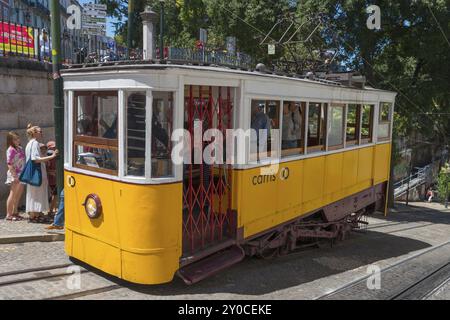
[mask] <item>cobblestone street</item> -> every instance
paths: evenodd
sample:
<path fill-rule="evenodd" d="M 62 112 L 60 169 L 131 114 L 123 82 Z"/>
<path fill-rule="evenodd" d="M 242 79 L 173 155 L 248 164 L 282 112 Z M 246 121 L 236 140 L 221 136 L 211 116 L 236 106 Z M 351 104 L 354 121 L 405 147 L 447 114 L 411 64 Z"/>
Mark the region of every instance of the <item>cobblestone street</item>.
<path fill-rule="evenodd" d="M 62 241 L 0 244 L 0 299 L 57 299 L 61 298 L 76 299 L 316 299 L 366 275 L 368 266 L 375 265 L 382 269 L 401 263 L 402 268 L 408 267 L 412 270 L 409 275 L 411 279 L 419 275 L 414 266 L 401 262 L 407 259 L 419 259 L 422 253 L 426 260 L 421 272 L 450 261 L 450 245 L 446 244 L 450 239 L 450 210 L 444 210 L 440 204 L 415 203 L 409 207 L 401 204 L 386 218 L 378 214 L 369 219 L 370 224 L 365 231 L 354 232 L 350 238 L 331 247 L 327 246 L 320 249 L 308 249 L 270 260 L 247 258 L 237 265 L 195 285 L 188 286 L 176 276 L 171 284 L 152 286 L 143 286 L 128 284 L 86 266 L 80 268 L 81 285 L 78 289 L 69 288 L 68 284 L 71 280 L 71 274 L 66 272 L 66 267 L 72 263 L 64 253 Z M 0 225 L 1 229 L 13 233 L 15 228 L 19 233 L 41 233 L 45 225 L 31 225 L 24 222 L 7 223 L 2 221 Z M 449 299 L 450 287 L 449 282 L 443 281 L 426 299 Z M 22 274 L 25 278 L 15 283 Z M 410 280 L 404 277 L 403 282 L 407 283 Z M 380 283 L 383 290 L 383 277 Z M 364 298 L 356 296 L 350 298 Z"/>
<path fill-rule="evenodd" d="M 50 224 L 36 223 L 30 223 L 26 220 L 18 221 L 8 221 L 4 219 L 0 219 L 0 244 L 7 244 L 21 242 L 44 241 L 64 240 L 63 231 L 57 231 L 47 232 L 44 228 Z M 28 215 L 22 214 L 21 216 L 26 219 Z"/>

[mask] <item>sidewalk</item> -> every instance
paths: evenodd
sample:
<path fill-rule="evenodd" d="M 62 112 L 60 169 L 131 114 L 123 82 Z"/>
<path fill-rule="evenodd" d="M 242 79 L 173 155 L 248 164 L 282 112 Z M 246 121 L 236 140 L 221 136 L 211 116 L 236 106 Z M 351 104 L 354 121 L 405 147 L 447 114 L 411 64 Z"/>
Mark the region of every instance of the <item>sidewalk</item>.
<path fill-rule="evenodd" d="M 22 243 L 27 242 L 39 242 L 64 241 L 64 230 L 54 230 L 48 231 L 44 228 L 50 224 L 34 223 L 29 223 L 28 220 L 18 221 L 8 221 L 3 218 L 0 221 L 0 244 Z M 26 217 L 23 214 L 22 217 Z"/>
<path fill-rule="evenodd" d="M 444 204 L 437 202 L 433 202 L 429 203 L 425 201 L 410 201 L 409 206 L 406 205 L 404 201 L 396 201 L 395 204 L 395 208 L 390 209 L 391 214 L 392 213 L 398 212 L 419 211 L 428 211 L 432 210 L 434 211 L 438 211 L 444 214 L 446 214 L 444 213 L 450 214 L 450 207 L 446 209 L 444 205 Z"/>

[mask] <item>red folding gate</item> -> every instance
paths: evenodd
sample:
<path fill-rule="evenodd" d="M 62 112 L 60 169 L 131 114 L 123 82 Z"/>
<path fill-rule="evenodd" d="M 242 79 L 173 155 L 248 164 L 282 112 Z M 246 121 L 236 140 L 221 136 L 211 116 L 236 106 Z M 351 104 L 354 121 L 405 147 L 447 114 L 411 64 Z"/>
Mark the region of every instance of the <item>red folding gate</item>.
<path fill-rule="evenodd" d="M 195 86 L 185 86 L 185 129 L 190 133 L 191 141 L 191 164 L 184 164 L 183 203 L 183 255 L 188 256 L 222 243 L 236 237 L 236 216 L 232 209 L 232 175 L 231 166 L 225 161 L 225 144 L 226 130 L 232 127 L 232 113 L 233 105 L 232 98 L 233 90 L 229 87 Z M 197 135 L 201 132 L 202 137 L 207 129 L 217 129 L 222 132 L 224 145 L 223 150 L 224 159 L 222 164 L 211 165 L 204 162 L 203 157 L 201 163 L 194 164 L 194 126 L 199 120 L 202 125 L 201 131 L 196 130 Z M 202 142 L 201 151 L 211 142 Z"/>

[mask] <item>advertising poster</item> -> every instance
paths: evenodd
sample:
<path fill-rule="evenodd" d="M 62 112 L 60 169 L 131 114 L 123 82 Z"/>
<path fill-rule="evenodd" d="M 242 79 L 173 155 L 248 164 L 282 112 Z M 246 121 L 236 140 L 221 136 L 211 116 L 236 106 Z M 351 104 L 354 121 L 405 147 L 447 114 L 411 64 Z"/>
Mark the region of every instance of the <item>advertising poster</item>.
<path fill-rule="evenodd" d="M 16 25 L 5 22 L 0 22 L 0 51 L 5 53 L 10 52 L 23 54 L 30 55 L 34 55 L 35 51 L 35 43 L 34 39 L 33 28 L 25 26 Z"/>

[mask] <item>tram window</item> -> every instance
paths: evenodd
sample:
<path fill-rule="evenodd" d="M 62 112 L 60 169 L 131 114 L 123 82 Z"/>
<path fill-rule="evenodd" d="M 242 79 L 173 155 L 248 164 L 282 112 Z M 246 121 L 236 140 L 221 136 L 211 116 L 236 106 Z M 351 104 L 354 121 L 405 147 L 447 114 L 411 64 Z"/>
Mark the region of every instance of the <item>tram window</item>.
<path fill-rule="evenodd" d="M 152 178 L 173 177 L 173 166 L 171 158 L 172 147 L 170 138 L 173 130 L 173 92 L 158 92 L 154 91 L 153 96 L 152 133 L 151 131 L 152 139 L 152 160 L 151 158 L 152 166 Z"/>
<path fill-rule="evenodd" d="M 344 119 L 345 105 L 337 104 L 332 104 L 330 107 L 329 117 L 328 140 L 328 146 L 330 150 L 338 149 L 343 147 L 344 139 Z"/>
<path fill-rule="evenodd" d="M 118 175 L 118 96 L 117 92 L 93 92 L 83 91 L 81 92 L 74 92 L 75 101 L 74 112 L 75 117 L 74 128 L 74 145 L 73 160 L 74 166 L 84 169 L 114 175 Z"/>
<path fill-rule="evenodd" d="M 271 130 L 279 129 L 280 123 L 279 117 L 280 111 L 280 101 L 264 100 L 252 100 L 251 107 L 251 127 L 252 131 L 250 160 L 253 161 L 262 160 L 268 157 L 273 156 L 277 153 L 277 149 L 279 145 L 279 141 L 275 141 L 276 136 L 271 136 L 275 133 Z"/>
<path fill-rule="evenodd" d="M 304 126 L 305 120 L 306 102 L 299 102 L 285 101 L 283 104 L 282 129 L 282 157 L 301 154 L 303 153 L 304 145 L 303 139 L 304 135 Z"/>
<path fill-rule="evenodd" d="M 325 129 L 327 106 L 329 106 L 325 103 L 309 103 L 308 120 L 308 153 L 311 153 L 319 151 L 324 150 L 325 144 Z"/>
<path fill-rule="evenodd" d="M 361 142 L 364 143 L 368 143 L 372 142 L 373 128 L 373 115 L 374 105 L 363 105 L 362 108 L 362 114 L 361 135 Z"/>
<path fill-rule="evenodd" d="M 77 106 L 76 110 L 77 128 L 76 134 L 80 136 L 85 136 L 106 139 L 117 139 L 118 127 L 118 101 L 117 92 L 95 92 L 91 93 L 77 93 Z"/>
<path fill-rule="evenodd" d="M 127 170 L 126 174 L 132 176 L 138 176 L 142 177 L 145 176 L 145 165 L 146 143 L 146 92 L 134 92 L 128 94 L 127 98 L 126 113 L 127 117 L 126 124 L 126 140 Z"/>
<path fill-rule="evenodd" d="M 355 145 L 358 144 L 360 127 L 360 114 L 361 106 L 359 105 L 353 104 L 349 104 L 347 108 L 347 119 L 346 138 L 346 142 L 347 146 Z"/>
<path fill-rule="evenodd" d="M 77 166 L 88 170 L 95 171 L 108 174 L 112 174 L 117 175 L 118 165 L 118 153 L 117 149 L 107 148 L 100 148 L 96 145 L 92 145 L 81 143 L 75 143 L 75 157 Z"/>
<path fill-rule="evenodd" d="M 389 139 L 390 135 L 391 113 L 392 104 L 390 103 L 381 103 L 380 106 L 379 122 L 378 131 L 378 138 L 382 140 L 384 140 Z"/>

